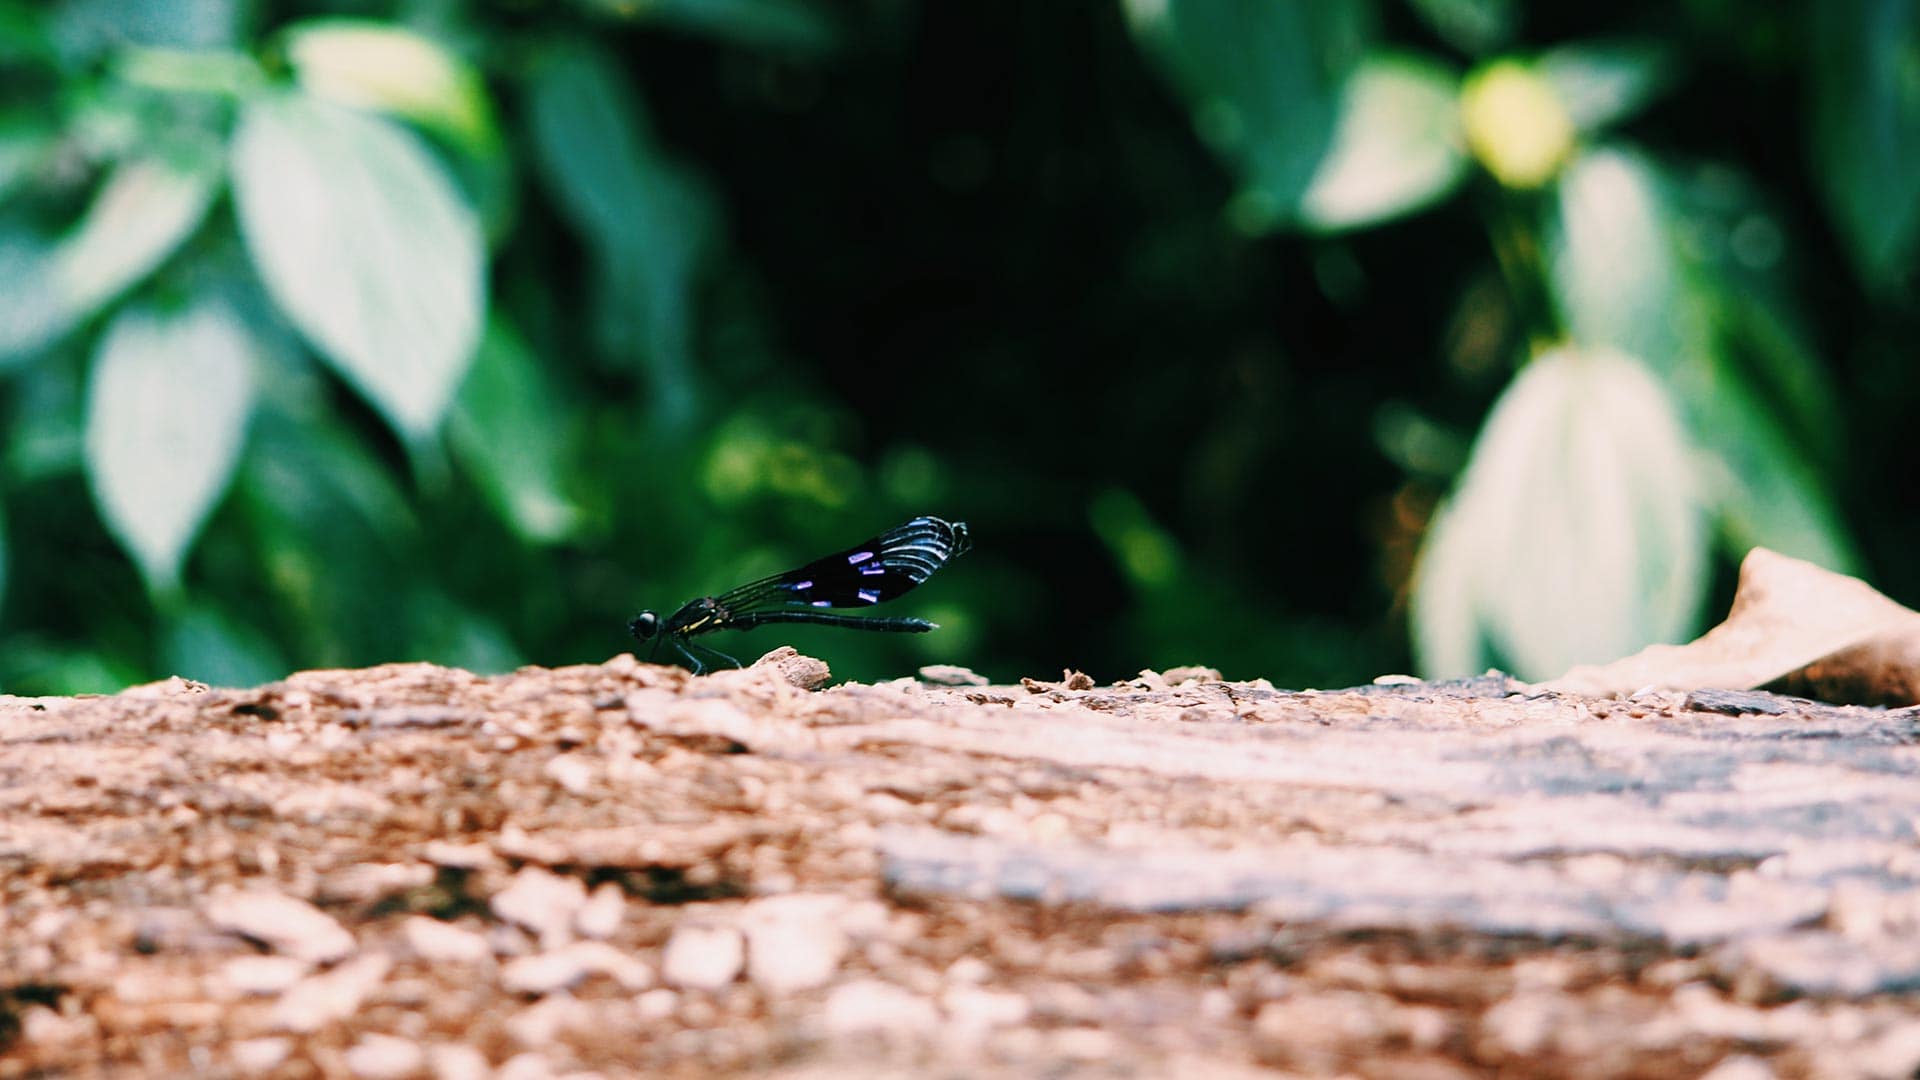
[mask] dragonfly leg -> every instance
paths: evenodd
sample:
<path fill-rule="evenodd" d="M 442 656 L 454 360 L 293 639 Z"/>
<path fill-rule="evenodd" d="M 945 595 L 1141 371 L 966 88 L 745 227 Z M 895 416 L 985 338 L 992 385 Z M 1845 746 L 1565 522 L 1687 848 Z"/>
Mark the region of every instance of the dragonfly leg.
<path fill-rule="evenodd" d="M 743 667 L 739 660 L 710 646 L 701 645 L 690 642 L 684 643 L 692 648 L 697 648 L 720 658 L 738 669 Z"/>
<path fill-rule="evenodd" d="M 689 670 L 696 676 L 704 673 L 705 667 L 689 648 L 687 642 L 676 637 L 672 639 L 672 646 L 675 652 L 685 659 L 690 666 Z"/>

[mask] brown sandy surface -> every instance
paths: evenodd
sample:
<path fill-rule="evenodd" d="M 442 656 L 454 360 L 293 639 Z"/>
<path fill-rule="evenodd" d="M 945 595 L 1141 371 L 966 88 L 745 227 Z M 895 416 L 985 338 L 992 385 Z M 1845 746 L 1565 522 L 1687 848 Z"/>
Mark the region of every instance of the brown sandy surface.
<path fill-rule="evenodd" d="M 1619 700 L 1536 693 L 1498 679 L 1294 693 L 1186 669 L 1099 688 L 1083 677 L 1013 686 L 938 685 L 912 680 L 824 689 L 825 666 L 785 650 L 755 668 L 700 678 L 632 660 L 487 678 L 423 664 L 305 673 L 253 690 L 217 690 L 175 680 L 96 699 L 0 699 L 0 1078 L 77 1075 L 442 1077 L 600 1075 L 851 1077 L 1352 1075 L 1398 1079 L 1485 1076 L 1913 1077 L 1920 1051 L 1920 713 L 1832 707 L 1759 693 L 1648 694 Z"/>

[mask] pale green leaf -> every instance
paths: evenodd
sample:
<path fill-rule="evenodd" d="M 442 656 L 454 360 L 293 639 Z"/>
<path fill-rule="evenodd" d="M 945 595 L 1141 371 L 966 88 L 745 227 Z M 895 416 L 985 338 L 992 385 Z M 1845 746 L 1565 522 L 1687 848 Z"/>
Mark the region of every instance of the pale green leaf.
<path fill-rule="evenodd" d="M 144 156 L 123 162 L 110 173 L 74 231 L 50 248 L 39 248 L 16 238 L 0 254 L 0 357 L 24 354 L 44 347 L 154 270 L 197 228 L 218 187 L 219 171 L 208 162 Z"/>
<path fill-rule="evenodd" d="M 1537 66 L 1580 131 L 1589 132 L 1630 119 L 1663 93 L 1673 82 L 1673 57 L 1667 49 L 1653 42 L 1628 40 L 1579 42 L 1549 50 L 1539 57 Z"/>
<path fill-rule="evenodd" d="M 276 303 L 328 361 L 373 403 L 406 439 L 423 439 L 435 430 L 472 356 L 484 317 L 484 261 L 479 222 L 417 137 L 379 117 L 294 95 L 259 100 L 246 106 L 233 144 L 233 180 L 237 208 L 251 257 Z"/>
<path fill-rule="evenodd" d="M 357 18 L 323 18 L 304 21 L 287 30 L 286 51 L 301 86 L 312 95 L 346 105 L 393 114 L 439 134 L 472 153 L 490 153 L 499 143 L 499 133 L 485 85 L 477 71 L 468 62 L 426 37 L 389 23 Z"/>
<path fill-rule="evenodd" d="M 1376 56 L 1353 72 L 1341 95 L 1333 141 L 1301 200 L 1300 217 L 1308 227 L 1329 230 L 1367 225 L 1429 205 L 1448 194 L 1463 176 L 1466 164 L 1456 102 L 1458 78 L 1442 64 L 1407 56 Z"/>
<path fill-rule="evenodd" d="M 488 329 L 472 369 L 460 391 L 449 420 L 450 445 L 499 513 L 522 537 L 539 542 L 553 542 L 567 537 L 579 524 L 579 510 L 562 491 L 563 465 L 572 426 L 569 413 L 558 401 L 536 356 L 510 326 L 496 318 Z"/>
<path fill-rule="evenodd" d="M 153 589 L 164 592 L 177 584 L 181 562 L 193 538 L 227 486 L 237 462 L 253 400 L 253 345 L 244 328 L 223 305 L 205 300 L 184 311 L 164 316 L 140 307 L 122 311 L 109 326 L 95 356 L 88 386 L 84 457 L 95 500 L 110 531 L 130 553 Z"/>
<path fill-rule="evenodd" d="M 190 234 L 199 223 L 217 187 L 218 171 L 210 167 L 184 167 L 180 163 L 157 159 L 139 159 L 117 166 L 91 205 L 77 232 L 60 247 L 52 270 L 55 290 L 67 309 L 80 318 L 146 275 Z"/>
<path fill-rule="evenodd" d="M 1466 676 L 1498 662 L 1527 679 L 1551 678 L 1575 664 L 1614 660 L 1653 642 L 1682 640 L 1692 628 L 1705 583 L 1705 537 L 1702 507 L 1689 445 L 1664 388 L 1638 362 L 1615 351 L 1566 349 L 1543 355 L 1526 366 L 1497 403 L 1476 443 L 1458 490 L 1427 538 L 1416 585 L 1414 630 L 1424 670 L 1436 676 Z"/>
<path fill-rule="evenodd" d="M 1684 365 L 1704 360 L 1711 339 L 1701 310 L 1686 289 L 1679 270 L 1658 177 L 1640 156 L 1619 149 L 1601 148 L 1585 153 L 1567 166 L 1560 179 L 1557 216 L 1550 226 L 1548 242 L 1550 283 L 1569 334 L 1581 345 L 1610 345 L 1640 359 L 1669 379 Z"/>
<path fill-rule="evenodd" d="M 1418 668 L 1430 678 L 1458 678 L 1474 676 L 1499 662 L 1487 639 L 1487 628 L 1478 608 L 1481 577 L 1474 548 L 1476 537 L 1456 498 L 1437 507 L 1423 541 L 1412 585 L 1410 612 L 1410 634 Z"/>
<path fill-rule="evenodd" d="M 1674 240 L 1675 214 L 1660 174 L 1640 156 L 1604 148 L 1578 158 L 1562 176 L 1557 218 L 1548 231 L 1550 282 L 1573 340 L 1584 346 L 1609 345 L 1644 359 L 1668 386 L 1702 455 L 1703 480 L 1721 495 L 1714 506 L 1722 531 L 1734 545 L 1759 543 L 1846 573 L 1856 564 L 1852 548 L 1827 486 L 1790 435 L 1783 413 L 1766 405 L 1752 381 L 1765 368 L 1737 374 L 1728 353 L 1737 335 L 1768 330 L 1764 322 L 1738 321 L 1743 306 L 1720 299 L 1740 291 L 1725 270 L 1701 263 L 1689 269 Z M 1804 358 L 1761 356 L 1786 393 L 1812 393 Z M 1792 409 L 1809 408 L 1809 400 L 1793 402 Z M 1761 348 L 1778 349 L 1779 342 L 1761 342 Z"/>

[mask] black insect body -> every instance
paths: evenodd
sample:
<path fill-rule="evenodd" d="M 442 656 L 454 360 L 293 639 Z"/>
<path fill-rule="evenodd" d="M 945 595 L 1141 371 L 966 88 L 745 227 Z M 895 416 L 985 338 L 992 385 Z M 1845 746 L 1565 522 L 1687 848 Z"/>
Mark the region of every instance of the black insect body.
<path fill-rule="evenodd" d="M 967 551 L 971 545 L 966 524 L 923 515 L 863 543 L 786 572 L 746 584 L 722 594 L 693 599 L 666 618 L 647 610 L 629 622 L 629 630 L 637 640 L 654 642 L 650 660 L 666 645 L 685 656 L 697 674 L 705 669 L 690 649 L 697 647 L 739 665 L 732 657 L 689 641 L 691 637 L 719 630 L 745 630 L 768 623 L 804 623 L 883 632 L 928 632 L 937 625 L 921 618 L 856 616 L 835 613 L 826 609 L 865 607 L 896 598 L 920 584 L 948 560 Z"/>

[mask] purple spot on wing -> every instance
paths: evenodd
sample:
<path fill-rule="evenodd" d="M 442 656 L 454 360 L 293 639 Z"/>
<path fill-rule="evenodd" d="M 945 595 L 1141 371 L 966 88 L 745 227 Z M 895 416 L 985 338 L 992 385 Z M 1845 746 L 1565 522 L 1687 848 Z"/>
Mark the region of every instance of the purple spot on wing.
<path fill-rule="evenodd" d="M 881 599 L 877 590 L 862 589 L 856 593 L 860 598 L 869 603 L 876 603 Z"/>
<path fill-rule="evenodd" d="M 862 551 L 849 556 L 847 560 L 850 565 L 857 564 L 869 559 L 873 557 L 873 552 L 869 551 Z"/>
<path fill-rule="evenodd" d="M 815 583 L 811 580 L 804 581 L 789 585 L 788 588 L 793 591 L 801 591 L 812 588 Z"/>
<path fill-rule="evenodd" d="M 832 603 L 830 600 L 826 600 L 816 600 L 811 602 L 811 606 L 818 607 L 830 607 Z"/>
<path fill-rule="evenodd" d="M 860 573 L 865 576 L 872 576 L 883 575 L 887 572 L 884 567 L 876 563 L 872 565 L 860 568 Z"/>

